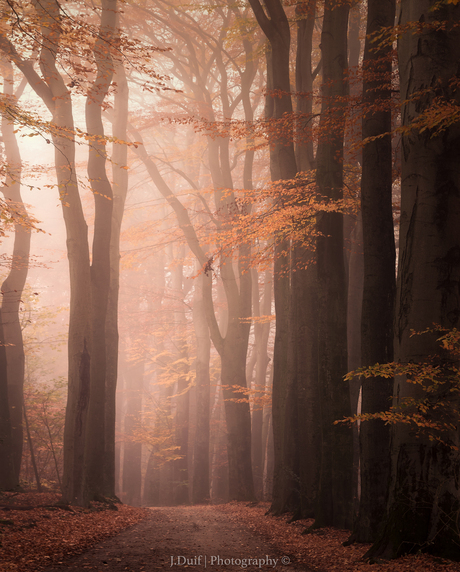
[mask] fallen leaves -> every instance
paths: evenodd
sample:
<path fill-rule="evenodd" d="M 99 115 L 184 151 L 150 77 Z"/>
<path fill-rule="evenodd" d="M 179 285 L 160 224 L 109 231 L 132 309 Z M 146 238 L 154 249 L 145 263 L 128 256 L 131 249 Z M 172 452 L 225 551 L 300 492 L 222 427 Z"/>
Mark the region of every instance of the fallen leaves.
<path fill-rule="evenodd" d="M 6 493 L 0 496 L 0 504 L 34 507 L 26 510 L 0 510 L 0 572 L 37 572 L 49 566 L 58 564 L 69 557 L 86 551 L 95 544 L 144 519 L 150 511 L 118 504 L 118 511 L 106 510 L 103 505 L 96 503 L 93 510 L 85 510 L 74 507 L 71 511 L 52 506 L 58 499 L 58 495 L 51 493 Z M 349 531 L 329 528 L 319 529 L 310 534 L 301 534 L 313 522 L 306 520 L 289 523 L 290 514 L 277 517 L 265 516 L 270 504 L 260 503 L 255 506 L 235 502 L 216 506 L 212 509 L 222 511 L 234 523 L 237 537 L 242 526 L 260 536 L 293 562 L 304 565 L 306 569 L 319 572 L 336 570 L 342 572 L 407 572 L 415 570 L 422 572 L 460 572 L 460 564 L 427 555 L 415 555 L 371 565 L 360 560 L 370 545 L 354 544 L 346 547 L 342 545 L 349 537 Z M 160 524 L 164 531 L 174 525 L 174 508 L 168 523 Z M 155 518 L 159 521 L 168 509 L 164 508 L 155 512 Z M 166 538 L 162 538 L 162 544 L 173 545 L 173 540 L 168 533 Z M 146 538 L 146 556 L 153 550 Z M 186 541 L 183 531 L 179 531 L 181 540 Z M 187 507 L 192 515 L 195 507 Z M 205 507 L 197 507 L 203 512 Z M 187 518 L 180 522 L 189 522 Z"/>
<path fill-rule="evenodd" d="M 275 517 L 266 515 L 270 505 L 264 502 L 251 507 L 244 503 L 233 502 L 225 505 L 221 505 L 217 507 L 233 519 L 265 537 L 283 554 L 288 555 L 312 571 L 369 572 L 407 572 L 417 570 L 421 572 L 460 572 L 460 563 L 449 561 L 423 554 L 403 557 L 396 560 L 386 561 L 376 564 L 369 564 L 360 560 L 370 545 L 366 544 L 353 544 L 344 548 L 342 544 L 351 536 L 349 531 L 330 528 L 319 529 L 310 534 L 301 534 L 314 522 L 310 520 L 301 520 L 288 524 L 291 514 Z"/>
<path fill-rule="evenodd" d="M 35 572 L 53 564 L 57 564 L 70 556 L 86 551 L 93 545 L 144 519 L 148 513 L 143 509 L 122 505 L 116 505 L 119 510 L 109 510 L 101 503 L 94 503 L 93 509 L 81 509 L 73 506 L 70 510 L 63 510 L 58 506 L 54 506 L 59 500 L 59 495 L 54 493 L 2 493 L 0 497 L 0 519 L 0 572 Z"/>

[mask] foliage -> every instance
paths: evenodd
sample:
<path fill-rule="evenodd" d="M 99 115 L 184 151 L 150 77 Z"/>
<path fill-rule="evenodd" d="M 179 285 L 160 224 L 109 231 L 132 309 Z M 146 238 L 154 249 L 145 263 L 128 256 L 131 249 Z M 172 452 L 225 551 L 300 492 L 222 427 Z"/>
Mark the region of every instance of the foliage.
<path fill-rule="evenodd" d="M 42 306 L 39 295 L 27 284 L 21 296 L 20 319 L 24 340 L 25 366 L 24 405 L 36 462 L 42 485 L 60 489 L 62 472 L 63 438 L 67 389 L 64 374 L 66 370 L 62 351 L 65 346 L 67 319 L 65 308 Z M 33 483 L 35 479 L 31 464 L 30 444 L 25 430 L 24 437 L 23 459 L 21 478 L 23 482 Z M 57 375 L 62 372 L 62 376 Z"/>
<path fill-rule="evenodd" d="M 7 201 L 0 198 L 0 238 L 5 236 L 15 225 L 20 225 L 30 231 L 34 230 L 38 232 L 45 232 L 36 226 L 40 223 L 38 220 L 25 213 L 24 209 L 19 205 L 11 201 Z M 0 259 L 0 264 L 5 264 L 4 255 L 2 255 Z M 7 260 L 8 267 L 12 263 Z"/>
<path fill-rule="evenodd" d="M 390 378 L 397 377 L 404 382 L 415 385 L 420 390 L 417 397 L 402 397 L 386 411 L 356 415 L 334 422 L 338 423 L 352 423 L 376 419 L 381 419 L 387 424 L 403 423 L 413 427 L 418 436 L 427 436 L 432 441 L 437 441 L 455 450 L 459 449 L 458 444 L 452 441 L 451 436 L 460 421 L 459 397 L 460 393 L 460 370 L 459 366 L 460 350 L 460 331 L 454 328 L 450 330 L 436 325 L 421 332 L 412 332 L 411 336 L 442 334 L 437 340 L 441 349 L 437 354 L 424 356 L 424 361 L 407 363 L 395 362 L 379 364 L 349 372 L 345 377 L 346 382 L 356 377 L 378 383 L 378 378 Z"/>
<path fill-rule="evenodd" d="M 266 406 L 271 406 L 272 401 L 271 392 L 264 388 L 248 388 L 237 385 L 222 385 L 222 389 L 230 391 L 234 394 L 238 394 L 242 397 L 224 398 L 224 401 L 230 401 L 236 403 L 249 402 L 251 406 L 251 410 L 262 409 Z"/>
<path fill-rule="evenodd" d="M 35 385 L 26 384 L 24 390 L 24 402 L 31 439 L 40 478 L 44 485 L 48 484 L 51 488 L 60 489 L 62 472 L 63 450 L 63 439 L 66 399 L 66 380 L 59 378 L 48 383 Z M 25 435 L 22 480 L 31 483 L 34 479 L 30 462 L 30 452 L 26 433 Z"/>
<path fill-rule="evenodd" d="M 217 234 L 211 234 L 210 240 L 218 246 L 213 256 L 228 256 L 239 248 L 243 237 L 253 245 L 250 266 L 262 268 L 272 262 L 274 238 L 281 242 L 286 239 L 296 245 L 302 245 L 314 252 L 317 237 L 319 236 L 316 224 L 317 217 L 322 213 L 329 212 L 355 213 L 358 208 L 355 173 L 350 170 L 347 175 L 347 192 L 344 199 L 335 201 L 320 196 L 316 187 L 314 171 L 299 173 L 295 179 L 268 183 L 253 191 L 243 190 L 237 193 L 236 205 L 245 205 L 247 214 L 243 214 L 231 225 L 224 226 Z"/>

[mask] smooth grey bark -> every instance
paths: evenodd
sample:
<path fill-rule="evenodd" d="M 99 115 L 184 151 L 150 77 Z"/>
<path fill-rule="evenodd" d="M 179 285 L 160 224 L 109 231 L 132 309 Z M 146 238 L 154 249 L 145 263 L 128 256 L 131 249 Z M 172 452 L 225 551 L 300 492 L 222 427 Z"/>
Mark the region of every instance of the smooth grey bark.
<path fill-rule="evenodd" d="M 75 165 L 75 141 L 66 134 L 74 130 L 73 114 L 70 93 L 57 67 L 58 48 L 61 36 L 60 22 L 61 16 L 59 4 L 53 0 L 33 3 L 39 17 L 42 38 L 39 60 L 42 77 L 35 71 L 33 61 L 23 60 L 5 35 L 0 37 L 0 48 L 5 54 L 22 72 L 35 92 L 43 101 L 52 115 L 53 122 L 57 129 L 51 134 L 55 150 L 55 169 L 66 228 L 71 290 L 68 347 L 69 364 L 68 373 L 68 397 L 64 438 L 64 460 L 63 499 L 67 502 L 78 502 L 82 481 L 86 415 L 89 398 L 90 370 L 90 358 L 92 346 L 90 316 L 91 301 L 89 251 L 86 225 L 79 196 Z"/>
<path fill-rule="evenodd" d="M 460 6 L 444 5 L 432 11 L 435 2 L 427 0 L 403 0 L 401 4 L 400 24 L 410 29 L 400 36 L 398 46 L 403 128 L 413 128 L 404 132 L 402 139 L 402 172 L 400 246 L 395 318 L 395 361 L 422 363 L 431 355 L 437 365 L 458 364 L 458 359 L 440 351 L 436 333 L 411 336 L 411 330 L 421 332 L 435 324 L 448 329 L 458 327 L 460 312 L 460 244 L 458 222 L 460 218 L 460 130 L 457 122 L 440 131 L 435 125 L 421 133 L 413 123 L 436 101 L 454 101 L 458 107 L 460 98 L 456 85 L 459 79 L 458 62 L 460 58 Z M 394 427 L 392 442 L 392 462 L 389 503 L 381 534 L 366 556 L 373 558 L 393 558 L 405 553 L 423 551 L 458 560 L 460 556 L 458 533 L 460 459 L 458 451 L 452 450 L 448 444 L 459 445 L 458 428 L 444 432 L 444 445 L 422 434 L 418 439 L 412 426 L 397 423 Z M 394 404 L 398 405 L 406 398 L 419 398 L 425 395 L 419 386 L 400 376 L 395 379 Z M 445 411 L 446 418 L 458 420 L 458 398 L 451 398 Z M 446 29 L 436 29 L 436 22 L 446 22 Z M 438 421 L 438 414 L 434 410 L 433 419 Z M 432 398 L 442 398 L 440 392 Z M 416 33 L 410 28 L 416 25 Z"/>
<path fill-rule="evenodd" d="M 347 306 L 347 366 L 349 372 L 361 366 L 361 325 L 363 282 L 363 257 L 361 212 L 356 215 L 344 214 L 344 235 L 348 293 Z M 348 63 L 351 79 L 349 88 L 351 100 L 356 102 L 360 99 L 362 91 L 362 82 L 359 78 L 358 72 L 362 55 L 360 33 L 362 4 L 361 0 L 355 0 L 350 10 L 348 30 Z M 358 170 L 362 163 L 362 154 L 359 144 L 361 134 L 362 112 L 360 108 L 352 104 L 347 123 L 345 138 L 344 162 L 348 169 Z M 353 523 L 357 515 L 359 502 L 359 430 L 357 424 L 353 424 L 352 430 L 353 434 Z M 357 411 L 361 384 L 359 378 L 354 378 L 349 384 L 351 410 L 354 415 Z"/>
<path fill-rule="evenodd" d="M 263 439 L 263 428 L 264 406 L 261 400 L 267 387 L 267 370 L 270 360 L 267 349 L 270 330 L 270 322 L 272 295 L 272 278 L 271 273 L 268 269 L 264 274 L 263 297 L 261 302 L 259 298 L 259 282 L 257 270 L 252 268 L 253 301 L 254 331 L 254 349 L 255 367 L 253 388 L 255 392 L 255 401 L 251 418 L 252 458 L 255 492 L 257 499 L 263 499 L 263 485 L 265 450 L 265 443 Z"/>
<path fill-rule="evenodd" d="M 295 445 L 296 472 L 293 484 L 295 488 L 294 518 L 313 518 L 316 502 L 320 464 L 321 427 L 318 379 L 317 310 L 318 300 L 316 268 L 314 251 L 316 244 L 313 240 L 313 244 L 295 244 L 292 249 L 291 260 L 291 315 L 290 319 L 291 337 L 289 345 L 291 356 L 290 360 L 292 389 L 286 412 L 286 422 L 293 424 L 291 433 L 286 430 L 286 449 Z M 313 82 L 320 69 L 321 61 L 314 71 L 312 65 L 313 32 L 316 19 L 316 2 L 311 0 L 296 6 L 297 25 L 296 90 L 299 95 L 296 111 L 303 116 L 296 126 L 296 157 L 299 171 L 308 172 L 315 166 L 312 132 L 313 110 Z M 302 203 L 303 197 L 299 195 L 298 202 Z"/>
<path fill-rule="evenodd" d="M 288 482 L 293 472 L 292 460 L 285 458 L 284 445 L 285 441 L 286 405 L 288 386 L 287 372 L 289 367 L 288 356 L 289 352 L 290 266 L 289 254 L 290 248 L 289 239 L 276 239 L 274 250 L 274 297 L 277 320 L 276 327 L 274 353 L 273 401 L 272 412 L 273 418 L 274 458 L 273 494 L 271 510 L 274 514 L 286 511 L 286 478 Z M 262 5 L 258 0 L 249 0 L 255 16 L 270 45 L 267 57 L 267 85 L 268 91 L 265 108 L 265 121 L 280 120 L 286 112 L 292 117 L 292 105 L 289 73 L 290 39 L 289 23 L 280 0 L 269 0 Z M 293 179 L 297 172 L 297 167 L 293 142 L 292 128 L 288 128 L 270 143 L 270 168 L 272 181 Z M 273 200 L 282 206 L 284 197 L 276 196 Z"/>
<path fill-rule="evenodd" d="M 7 363 L 8 400 L 10 411 L 10 417 L 12 436 L 13 460 L 16 483 L 19 484 L 23 445 L 23 394 L 25 359 L 19 312 L 23 289 L 27 278 L 29 262 L 30 243 L 32 229 L 26 227 L 28 220 L 28 215 L 21 196 L 21 157 L 15 134 L 15 127 L 12 121 L 3 115 L 1 128 L 6 164 L 6 173 L 5 186 L 1 189 L 6 200 L 10 203 L 21 219 L 14 226 L 14 243 L 9 272 L 1 287 L 2 301 L 1 300 L 3 332 Z M 13 68 L 11 63 L 7 61 L 4 64 L 4 95 L 15 102 Z"/>
<path fill-rule="evenodd" d="M 184 283 L 183 265 L 180 259 L 184 257 L 183 248 L 178 247 L 179 260 L 174 261 L 174 267 L 172 271 L 172 288 L 176 301 L 177 310 L 174 314 L 175 331 L 173 339 L 177 362 L 175 369 L 177 379 L 174 400 L 176 410 L 174 422 L 175 446 L 179 448 L 176 453 L 181 457 L 173 462 L 174 494 L 174 505 L 186 504 L 190 503 L 189 462 L 189 424 L 190 414 L 189 349 L 186 335 L 187 325 L 184 311 L 185 305 L 184 299 L 187 293 L 186 285 Z"/>
<path fill-rule="evenodd" d="M 296 163 L 299 171 L 308 171 L 314 168 L 315 162 L 313 143 L 313 82 L 319 71 L 321 63 L 313 72 L 312 65 L 313 33 L 316 19 L 316 0 L 309 0 L 298 3 L 296 7 L 297 29 L 296 76 L 296 112 L 299 116 L 296 122 Z"/>
<path fill-rule="evenodd" d="M 334 421 L 349 416 L 351 411 L 348 387 L 343 378 L 347 371 L 347 288 L 345 276 L 343 233 L 343 214 L 336 212 L 320 212 L 317 218 L 317 229 L 320 234 L 317 241 L 318 313 L 318 375 L 320 390 L 322 437 L 322 450 L 320 481 L 315 516 L 315 527 L 330 526 L 346 528 L 351 526 L 352 512 L 352 430 L 343 424 L 334 426 Z M 349 7 L 345 5 L 336 6 L 332 0 L 326 0 L 321 39 L 323 70 L 322 103 L 319 131 L 320 137 L 317 152 L 317 184 L 319 196 L 331 201 L 343 198 L 343 148 L 345 100 L 348 93 L 345 72 L 347 65 L 347 27 Z"/>
<path fill-rule="evenodd" d="M 197 347 L 196 368 L 196 426 L 194 446 L 192 492 L 192 503 L 197 504 L 209 502 L 210 498 L 210 357 L 211 343 L 208 326 L 204 309 L 203 292 L 203 275 L 201 274 L 195 278 L 195 286 L 193 304 L 193 320 Z"/>
<path fill-rule="evenodd" d="M 7 364 L 5 346 L 2 323 L 2 313 L 0 307 L 0 462 L 0 490 L 11 490 L 17 487 L 18 483 L 15 477 L 13 459 L 13 452 L 11 423 L 8 396 L 7 373 Z"/>
<path fill-rule="evenodd" d="M 93 333 L 101 328 L 96 342 L 101 345 L 105 337 L 105 321 L 101 313 L 106 305 L 108 290 L 98 288 L 105 280 L 100 281 L 104 246 L 110 236 L 110 225 L 101 224 L 101 204 L 109 194 L 105 172 L 98 170 L 98 165 L 105 160 L 103 153 L 104 141 L 99 138 L 92 142 L 92 153 L 90 157 L 90 176 L 96 195 L 96 224 L 92 268 L 90 262 L 87 229 L 79 195 L 75 167 L 75 141 L 71 135 L 74 130 L 71 95 L 57 66 L 61 33 L 61 13 L 59 4 L 53 0 L 33 2 L 40 20 L 42 39 L 39 60 L 42 77 L 35 72 L 32 60 L 23 60 L 5 36 L 0 37 L 0 47 L 24 74 L 32 88 L 43 101 L 51 113 L 56 130 L 52 134 L 55 151 L 55 168 L 66 228 L 71 290 L 68 348 L 69 355 L 68 398 L 64 439 L 64 452 L 63 500 L 67 502 L 86 504 L 90 495 L 99 495 L 104 488 L 95 482 L 103 481 L 104 470 L 98 472 L 104 458 L 104 407 L 105 377 L 100 374 L 105 368 L 105 351 L 93 354 Z M 104 90 L 99 91 L 105 81 L 103 69 L 110 53 L 103 48 L 96 56 L 98 75 L 91 96 L 96 104 Z M 103 36 L 113 24 L 106 21 L 114 20 L 116 7 L 113 0 L 109 0 L 103 4 L 104 23 L 97 41 L 98 47 L 104 44 Z M 94 385 L 90 432 L 97 436 L 93 442 L 85 434 L 92 379 L 100 381 Z M 89 129 L 95 135 L 101 135 L 100 112 L 89 113 Z M 100 305 L 94 301 L 100 295 Z M 97 355 L 99 359 L 91 359 L 92 355 Z M 85 442 L 89 447 L 85 454 Z"/>
<path fill-rule="evenodd" d="M 90 364 L 90 398 L 88 408 L 84 463 L 84 476 L 81 503 L 85 504 L 92 500 L 99 500 L 114 491 L 105 489 L 109 480 L 106 476 L 106 430 L 105 426 L 106 414 L 106 389 L 107 359 L 106 326 L 111 274 L 111 266 L 110 262 L 113 197 L 112 186 L 106 174 L 106 145 L 102 115 L 102 106 L 113 78 L 114 68 L 110 45 L 114 39 L 117 14 L 117 0 L 102 0 L 101 22 L 93 52 L 96 65 L 96 76 L 88 92 L 85 110 L 86 124 L 87 130 L 95 139 L 90 143 L 87 170 L 94 197 L 95 211 L 94 232 L 90 273 L 91 279 L 91 321 L 93 344 L 93 354 Z"/>
<path fill-rule="evenodd" d="M 367 25 L 363 69 L 363 104 L 365 108 L 362 123 L 362 136 L 364 143 L 362 154 L 361 205 L 363 232 L 364 272 L 361 332 L 361 363 L 364 367 L 393 361 L 393 317 L 395 294 L 395 249 L 392 208 L 392 193 L 391 100 L 392 45 L 383 45 L 378 48 L 372 36 L 393 25 L 395 17 L 395 0 L 369 0 L 368 5 Z M 370 542 L 375 541 L 379 526 L 385 513 L 390 472 L 390 427 L 381 420 L 369 420 L 360 425 L 361 493 L 358 516 L 354 524 L 352 538 L 360 542 Z M 374 413 L 389 409 L 393 388 L 393 380 L 378 377 L 363 381 L 361 414 Z M 380 476 L 375 478 L 377 471 Z"/>
<path fill-rule="evenodd" d="M 266 501 L 271 501 L 273 486 L 274 462 L 273 439 L 272 410 L 271 404 L 267 404 L 264 406 L 263 429 L 263 438 L 262 438 L 264 449 L 264 469 L 263 492 L 263 499 Z M 270 370 L 265 389 L 267 395 L 272 395 L 273 366 Z"/>
<path fill-rule="evenodd" d="M 115 466 L 116 462 L 115 441 L 116 406 L 116 394 L 118 371 L 119 337 L 118 328 L 118 309 L 120 270 L 120 234 L 128 186 L 127 154 L 128 150 L 127 141 L 127 129 L 129 98 L 129 90 L 125 70 L 121 62 L 116 62 L 114 80 L 117 86 L 114 98 L 114 105 L 112 123 L 112 130 L 113 136 L 122 143 L 114 143 L 112 153 L 113 200 L 110 251 L 110 287 L 107 306 L 106 328 L 107 356 L 105 410 L 105 485 L 105 494 L 110 497 L 115 496 Z"/>

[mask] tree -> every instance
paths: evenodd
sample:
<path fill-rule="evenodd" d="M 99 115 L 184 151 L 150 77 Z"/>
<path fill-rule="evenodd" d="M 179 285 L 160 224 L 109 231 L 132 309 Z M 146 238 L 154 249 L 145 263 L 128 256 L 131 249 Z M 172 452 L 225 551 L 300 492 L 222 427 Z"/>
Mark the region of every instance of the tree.
<path fill-rule="evenodd" d="M 2 461 L 0 465 L 0 490 L 11 489 L 17 485 L 17 481 L 15 477 L 13 459 L 13 444 L 8 396 L 6 351 L 4 343 L 3 328 L 0 320 L 0 457 Z M 1 319 L 1 309 L 0 311 L 0 317 Z"/>
<path fill-rule="evenodd" d="M 290 434 L 286 436 L 286 403 L 289 383 L 292 375 L 288 358 L 289 354 L 290 330 L 289 325 L 290 293 L 289 258 L 290 246 L 288 238 L 284 237 L 275 241 L 274 252 L 274 291 L 275 309 L 277 318 L 274 351 L 273 398 L 272 413 L 273 419 L 274 455 L 273 500 L 271 509 L 275 514 L 295 508 L 286 496 L 290 497 L 294 472 L 291 459 L 285 459 L 285 443 L 287 439 L 292 443 Z M 290 27 L 284 8 L 279 0 L 271 0 L 263 5 L 257 0 L 249 1 L 259 24 L 270 44 L 267 56 L 267 85 L 269 92 L 266 97 L 265 121 L 281 120 L 285 114 L 292 115 L 292 105 L 289 72 L 290 44 Z M 287 180 L 293 179 L 297 173 L 297 167 L 293 139 L 292 128 L 288 128 L 270 143 L 270 168 L 272 181 Z M 273 199 L 283 205 L 283 197 L 281 193 Z"/>
<path fill-rule="evenodd" d="M 203 301 L 212 341 L 221 359 L 221 370 L 228 436 L 229 497 L 236 500 L 254 500 L 254 494 L 251 461 L 251 424 L 249 404 L 240 398 L 238 389 L 247 385 L 245 370 L 250 323 L 246 320 L 250 316 L 251 302 L 251 275 L 248 271 L 250 248 L 243 236 L 238 248 L 237 263 L 222 249 L 219 260 L 219 276 L 224 287 L 228 314 L 227 330 L 220 329 L 214 310 L 212 296 L 213 260 L 209 258 L 192 222 L 189 213 L 162 176 L 156 164 L 141 146 L 136 151 L 146 166 L 153 181 L 174 212 L 189 246 L 205 274 L 203 281 Z M 167 18 L 157 12 L 148 15 L 173 31 L 174 44 L 181 38 L 182 57 L 178 57 L 178 49 L 164 54 L 173 62 L 173 72 L 183 84 L 187 96 L 192 98 L 206 123 L 215 126 L 218 114 L 229 120 L 241 103 L 244 113 L 253 112 L 243 103 L 248 99 L 250 87 L 257 68 L 253 65 L 251 42 L 244 44 L 241 57 L 245 65 L 244 70 L 237 62 L 237 58 L 229 55 L 225 47 L 225 39 L 233 12 L 218 8 L 216 12 L 222 22 L 222 28 L 216 39 L 204 29 L 199 13 L 195 19 L 181 10 L 166 6 Z M 221 133 L 216 137 L 207 132 L 207 148 L 215 211 L 211 218 L 219 234 L 228 231 L 237 220 L 246 214 L 246 205 L 237 202 L 232 173 L 230 139 Z M 233 64 L 242 83 L 229 88 L 231 75 L 226 68 L 225 61 Z M 245 168 L 250 174 L 252 152 L 245 151 Z M 202 41 L 206 51 L 197 46 L 196 36 Z M 155 38 L 154 31 L 146 30 L 149 37 Z M 136 140 L 141 141 L 140 134 L 133 131 Z M 219 96 L 213 96 L 213 88 Z"/>
<path fill-rule="evenodd" d="M 94 232 L 90 272 L 91 282 L 91 317 L 92 355 L 90 361 L 90 382 L 85 443 L 85 471 L 83 483 L 83 502 L 115 493 L 112 488 L 113 479 L 107 471 L 106 442 L 107 432 L 105 426 L 107 409 L 106 404 L 107 369 L 107 337 L 106 332 L 108 312 L 108 301 L 112 283 L 111 248 L 111 240 L 113 201 L 113 190 L 106 171 L 106 142 L 102 117 L 102 108 L 112 82 L 114 71 L 114 64 L 110 47 L 114 43 L 117 14 L 117 0 L 102 0 L 101 22 L 93 50 L 96 69 L 96 76 L 87 94 L 85 112 L 87 131 L 94 139 L 89 148 L 87 169 L 95 205 Z M 111 309 L 116 312 L 116 306 L 112 305 Z M 114 425 L 114 415 L 111 420 Z"/>
<path fill-rule="evenodd" d="M 363 142 L 362 159 L 361 204 L 363 231 L 364 269 L 361 344 L 361 366 L 368 366 L 393 361 L 393 315 L 395 291 L 395 251 L 392 206 L 392 194 L 391 101 L 392 45 L 387 41 L 375 42 L 375 36 L 394 24 L 395 12 L 395 0 L 373 2 L 369 0 L 368 5 L 367 25 L 363 69 L 363 107 L 362 134 Z M 361 542 L 369 542 L 374 540 L 386 507 L 390 467 L 390 428 L 379 419 L 362 424 L 360 428 L 360 448 L 361 493 L 358 517 L 353 526 L 353 538 Z M 374 382 L 366 381 L 362 383 L 362 413 L 374 413 L 388 408 L 392 393 L 392 379 L 378 378 Z M 381 478 L 375 479 L 377 470 Z"/>
<path fill-rule="evenodd" d="M 428 355 L 441 364 L 450 358 L 437 347 L 435 332 L 422 336 L 411 336 L 411 330 L 424 331 L 435 323 L 447 328 L 456 327 L 459 318 L 458 287 L 459 258 L 458 227 L 460 208 L 458 175 L 460 133 L 455 115 L 442 126 L 432 122 L 427 124 L 425 119 L 436 117 L 435 109 L 458 109 L 460 98 L 458 90 L 458 62 L 460 55 L 460 6 L 445 2 L 402 0 L 398 47 L 402 108 L 402 151 L 401 232 L 396 304 L 395 345 L 395 359 L 403 363 L 423 361 Z M 393 558 L 405 553 L 423 550 L 455 559 L 459 558 L 457 517 L 460 506 L 458 487 L 459 453 L 447 445 L 458 445 L 458 432 L 455 427 L 445 435 L 444 444 L 422 436 L 417 438 L 408 426 L 397 424 L 394 429 L 392 449 L 392 466 L 389 504 L 382 531 L 367 556 Z M 423 390 L 404 375 L 395 378 L 394 398 L 396 406 L 407 398 L 418 398 Z M 451 403 L 452 409 L 459 409 L 455 398 Z"/>
<path fill-rule="evenodd" d="M 343 240 L 343 214 L 339 212 L 322 212 L 317 218 L 318 237 L 316 255 L 318 286 L 318 379 L 320 390 L 322 440 L 321 455 L 321 469 L 315 523 L 315 527 L 331 525 L 345 528 L 351 526 L 352 506 L 352 434 L 348 427 L 335 428 L 333 422 L 351 409 L 347 384 L 343 380 L 347 367 L 346 291 Z M 326 0 L 321 39 L 323 74 L 321 115 L 320 119 L 316 177 L 319 195 L 334 202 L 343 198 L 343 141 L 347 87 L 345 72 L 347 65 L 347 28 L 349 7 L 346 3 L 337 5 L 333 0 Z"/>
<path fill-rule="evenodd" d="M 91 264 L 86 224 L 80 200 L 75 163 L 75 133 L 71 95 L 59 67 L 64 30 L 69 32 L 67 16 L 54 0 L 33 3 L 39 19 L 39 27 L 32 30 L 40 38 L 39 58 L 41 76 L 34 70 L 34 60 L 25 59 L 5 35 L 0 36 L 0 47 L 9 59 L 20 69 L 37 95 L 42 99 L 52 116 L 52 141 L 55 148 L 55 166 L 66 229 L 71 288 L 70 316 L 68 346 L 69 355 L 68 404 L 66 412 L 63 496 L 65 501 L 86 504 L 91 497 L 104 494 L 104 431 L 99 431 L 99 425 L 104 420 L 105 372 L 106 367 L 105 338 L 105 322 L 109 275 L 109 252 L 111 215 L 110 186 L 105 174 L 105 140 L 98 106 L 104 99 L 111 81 L 111 58 L 109 46 L 112 40 L 116 11 L 116 2 L 108 0 L 102 4 L 102 21 L 94 48 L 96 77 L 88 94 L 87 124 L 91 132 L 89 175 L 97 206 L 97 219 Z M 86 434 L 88 405 L 91 406 L 89 417 L 90 436 Z M 30 24 L 24 15 L 24 26 Z"/>
<path fill-rule="evenodd" d="M 195 280 L 193 307 L 193 320 L 197 345 L 196 370 L 196 427 L 194 445 L 192 493 L 192 503 L 197 504 L 208 502 L 210 498 L 210 373 L 210 357 L 211 343 L 208 326 L 204 310 L 203 291 L 203 284 L 204 278 L 203 274 L 199 274 Z"/>
<path fill-rule="evenodd" d="M 15 125 L 5 113 L 2 117 L 2 136 L 6 169 L 5 185 L 1 189 L 6 200 L 14 207 L 18 214 L 14 227 L 14 243 L 9 272 L 1 287 L 2 299 L 2 318 L 3 332 L 2 341 L 4 339 L 7 364 L 8 404 L 9 402 L 12 437 L 14 471 L 16 483 L 18 486 L 21 464 L 23 441 L 23 395 L 24 373 L 24 351 L 19 312 L 22 294 L 28 273 L 31 231 L 28 227 L 28 215 L 21 197 L 21 157 L 15 133 Z M 10 62 L 3 62 L 4 94 L 14 105 L 24 88 L 25 82 L 21 84 L 15 94 L 13 68 Z"/>
<path fill-rule="evenodd" d="M 105 448 L 105 459 L 104 463 L 106 476 L 106 493 L 112 498 L 115 494 L 115 462 L 116 392 L 118 377 L 119 334 L 118 330 L 120 273 L 120 236 L 126 198 L 128 190 L 128 172 L 127 167 L 128 147 L 126 143 L 127 139 L 127 130 L 129 99 L 129 88 L 123 63 L 117 60 L 114 65 L 114 82 L 117 86 L 114 98 L 112 124 L 112 133 L 115 140 L 112 152 L 112 174 L 113 180 L 112 191 L 113 197 L 111 239 L 110 244 L 110 287 L 107 305 L 106 332 L 106 348 L 107 356 L 105 410 L 105 429 L 106 433 Z"/>

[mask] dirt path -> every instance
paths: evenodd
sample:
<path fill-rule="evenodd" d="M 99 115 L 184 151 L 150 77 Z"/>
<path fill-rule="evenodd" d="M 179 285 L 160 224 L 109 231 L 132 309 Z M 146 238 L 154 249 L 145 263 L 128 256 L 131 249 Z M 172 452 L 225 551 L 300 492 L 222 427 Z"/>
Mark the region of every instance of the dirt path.
<path fill-rule="evenodd" d="M 233 519 L 227 514 L 212 506 L 195 506 L 191 507 L 152 508 L 148 519 L 97 545 L 90 551 L 66 561 L 53 568 L 48 568 L 45 572 L 85 572 L 93 570 L 112 572 L 154 572 L 158 570 L 168 570 L 172 572 L 193 571 L 216 571 L 229 572 L 245 570 L 274 570 L 286 572 L 308 572 L 308 568 L 300 563 L 296 563 L 291 555 L 282 555 L 264 538 Z"/>

